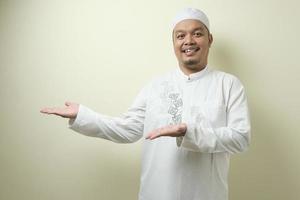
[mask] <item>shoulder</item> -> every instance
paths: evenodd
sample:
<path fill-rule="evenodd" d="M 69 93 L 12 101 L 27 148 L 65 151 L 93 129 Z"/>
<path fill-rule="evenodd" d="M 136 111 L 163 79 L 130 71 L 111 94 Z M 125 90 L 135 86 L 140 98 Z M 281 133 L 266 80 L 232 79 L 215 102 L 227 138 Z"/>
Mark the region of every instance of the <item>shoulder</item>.
<path fill-rule="evenodd" d="M 216 81 L 221 81 L 223 84 L 231 86 L 235 84 L 236 85 L 238 85 L 243 86 L 242 82 L 240 80 L 237 76 L 230 73 L 229 73 L 215 69 L 210 69 L 210 76 L 212 76 L 212 78 L 218 80 Z"/>
<path fill-rule="evenodd" d="M 171 71 L 170 71 L 163 74 L 158 75 L 152 78 L 152 80 L 150 80 L 149 85 L 156 86 L 164 84 L 165 82 L 169 82 L 174 79 L 174 76 L 176 72 L 175 70 Z"/>
<path fill-rule="evenodd" d="M 157 75 L 153 77 L 146 83 L 142 89 L 143 93 L 148 93 L 148 94 L 154 91 L 157 91 L 161 86 L 165 85 L 169 82 L 174 78 L 174 71 L 171 71 L 166 73 L 158 75 Z"/>

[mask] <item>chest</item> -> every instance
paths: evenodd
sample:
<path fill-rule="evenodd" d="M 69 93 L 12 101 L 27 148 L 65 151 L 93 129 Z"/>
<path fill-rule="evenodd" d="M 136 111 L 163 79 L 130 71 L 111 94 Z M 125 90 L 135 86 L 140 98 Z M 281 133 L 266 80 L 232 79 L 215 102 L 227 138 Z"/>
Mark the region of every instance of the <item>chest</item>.
<path fill-rule="evenodd" d="M 148 100 L 146 117 L 152 121 L 154 121 L 161 126 L 169 124 L 177 124 L 183 122 L 197 122 L 204 118 L 215 125 L 220 126 L 226 124 L 226 116 L 227 92 L 221 82 L 207 80 L 205 81 L 182 82 L 170 81 L 165 81 L 155 87 L 151 93 L 150 97 Z"/>

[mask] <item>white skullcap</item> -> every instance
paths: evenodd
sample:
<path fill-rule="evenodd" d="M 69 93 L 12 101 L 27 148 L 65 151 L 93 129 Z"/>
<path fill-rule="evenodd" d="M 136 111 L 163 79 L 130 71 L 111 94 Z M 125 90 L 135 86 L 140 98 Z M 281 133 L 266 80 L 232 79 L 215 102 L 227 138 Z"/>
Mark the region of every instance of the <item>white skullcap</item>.
<path fill-rule="evenodd" d="M 208 18 L 205 13 L 200 10 L 193 8 L 185 8 L 176 15 L 173 21 L 173 29 L 175 28 L 176 24 L 177 24 L 182 21 L 188 19 L 193 19 L 198 20 L 204 24 L 209 31 L 209 22 Z"/>

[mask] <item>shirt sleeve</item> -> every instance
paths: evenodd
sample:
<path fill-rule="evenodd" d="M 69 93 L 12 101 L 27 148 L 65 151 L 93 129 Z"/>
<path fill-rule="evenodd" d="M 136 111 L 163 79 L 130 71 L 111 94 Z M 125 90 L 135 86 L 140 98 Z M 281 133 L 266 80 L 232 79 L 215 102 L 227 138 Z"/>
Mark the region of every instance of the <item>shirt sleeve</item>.
<path fill-rule="evenodd" d="M 250 142 L 250 120 L 246 96 L 245 93 L 244 88 L 240 82 L 236 77 L 232 82 L 231 87 L 229 91 L 229 97 L 227 106 L 224 109 L 226 113 L 226 126 L 216 127 L 213 124 L 213 123 L 202 115 L 197 123 L 187 123 L 187 130 L 185 136 L 177 138 L 177 146 L 193 151 L 204 152 L 209 153 L 228 152 L 232 154 L 242 152 L 247 150 Z"/>
<path fill-rule="evenodd" d="M 134 102 L 130 107 L 127 112 L 120 117 L 112 117 L 100 114 L 94 111 L 83 105 L 79 105 L 79 111 L 76 118 L 69 121 L 69 128 L 79 133 L 83 134 L 87 136 L 103 138 L 118 143 L 130 143 L 134 142 L 138 140 L 143 136 L 144 122 L 146 107 L 146 102 L 148 91 L 149 86 L 145 86 L 137 96 Z"/>

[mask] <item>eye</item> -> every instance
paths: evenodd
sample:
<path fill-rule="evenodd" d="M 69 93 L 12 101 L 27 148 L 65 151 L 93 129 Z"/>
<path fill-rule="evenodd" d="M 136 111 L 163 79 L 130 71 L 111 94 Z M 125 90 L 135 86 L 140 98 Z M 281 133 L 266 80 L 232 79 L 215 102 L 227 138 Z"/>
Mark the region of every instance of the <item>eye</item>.
<path fill-rule="evenodd" d="M 175 37 L 179 40 L 181 40 L 186 36 L 183 34 L 179 34 Z"/>
<path fill-rule="evenodd" d="M 200 37 L 204 35 L 202 32 L 197 31 L 197 32 L 194 33 L 194 34 L 196 37 Z"/>

